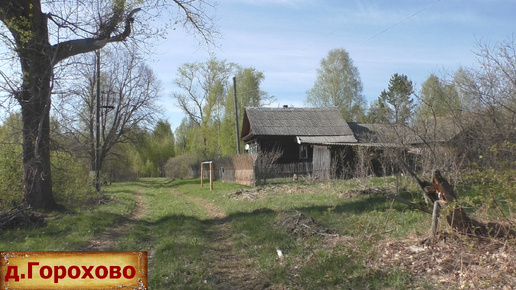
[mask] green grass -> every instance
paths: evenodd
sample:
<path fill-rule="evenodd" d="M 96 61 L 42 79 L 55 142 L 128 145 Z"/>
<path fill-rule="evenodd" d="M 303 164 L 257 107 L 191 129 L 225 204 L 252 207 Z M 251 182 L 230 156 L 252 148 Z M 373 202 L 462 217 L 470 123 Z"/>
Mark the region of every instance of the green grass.
<path fill-rule="evenodd" d="M 26 229 L 11 230 L 0 233 L 0 250 L 80 250 L 101 233 L 131 215 L 136 206 L 135 193 L 139 191 L 145 202 L 145 213 L 142 219 L 131 221 L 125 234 L 120 236 L 111 250 L 127 251 L 140 250 L 149 251 L 149 289 L 202 289 L 227 288 L 216 272 L 218 258 L 213 250 L 213 229 L 224 222 L 230 232 L 233 250 L 242 259 L 246 270 L 261 282 L 249 288 L 278 287 L 312 289 L 335 288 L 404 288 L 415 284 L 408 273 L 395 267 L 375 271 L 366 265 L 376 258 L 375 243 L 383 239 L 404 237 L 420 234 L 430 227 L 428 216 L 391 201 L 381 195 L 365 195 L 346 198 L 339 195 L 349 190 L 371 187 L 393 187 L 394 179 L 381 178 L 370 180 L 354 180 L 341 182 L 274 186 L 255 193 L 256 200 L 231 198 L 236 190 L 249 189 L 239 185 L 215 182 L 213 192 L 207 186 L 201 188 L 199 179 L 184 180 L 146 179 L 130 183 L 116 183 L 103 189 L 106 196 L 114 198 L 106 204 L 77 207 L 61 213 L 53 213 L 44 225 Z M 328 236 L 317 234 L 302 236 L 290 233 L 278 223 L 278 219 L 292 213 L 302 213 L 315 219 L 321 228 L 329 229 L 343 238 L 334 243 Z M 213 219 L 205 208 L 199 203 L 201 199 L 228 214 L 224 219 Z M 286 257 L 283 261 L 279 260 L 275 249 L 281 249 Z M 419 197 L 414 193 L 403 193 L 404 198 Z"/>
<path fill-rule="evenodd" d="M 68 251 L 79 250 L 85 246 L 96 235 L 98 235 L 130 214 L 135 207 L 133 191 L 134 184 L 126 183 L 106 190 L 106 194 L 110 196 L 116 196 L 111 201 L 106 204 L 98 205 L 94 204 L 71 208 L 61 212 L 53 212 L 48 215 L 43 225 L 37 225 L 33 227 L 14 230 L 7 230 L 0 232 L 0 249 L 6 251 L 57 251 L 64 250 Z"/>

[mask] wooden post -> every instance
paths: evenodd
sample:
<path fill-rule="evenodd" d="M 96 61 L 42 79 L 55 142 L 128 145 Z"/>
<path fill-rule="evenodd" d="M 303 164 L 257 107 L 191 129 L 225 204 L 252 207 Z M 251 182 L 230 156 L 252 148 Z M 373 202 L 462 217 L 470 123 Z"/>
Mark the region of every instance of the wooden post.
<path fill-rule="evenodd" d="M 213 162 L 211 161 L 207 161 L 205 162 L 201 162 L 201 186 L 202 188 L 204 184 L 203 181 L 203 177 L 204 171 L 203 169 L 205 164 L 209 164 L 209 174 L 210 186 L 210 190 L 213 190 Z"/>
<path fill-rule="evenodd" d="M 201 180 L 201 189 L 203 186 L 203 168 L 204 166 L 202 162 L 201 165 L 201 170 L 200 174 Z"/>
<path fill-rule="evenodd" d="M 210 191 L 213 190 L 213 163 L 211 162 L 209 163 L 210 177 Z"/>

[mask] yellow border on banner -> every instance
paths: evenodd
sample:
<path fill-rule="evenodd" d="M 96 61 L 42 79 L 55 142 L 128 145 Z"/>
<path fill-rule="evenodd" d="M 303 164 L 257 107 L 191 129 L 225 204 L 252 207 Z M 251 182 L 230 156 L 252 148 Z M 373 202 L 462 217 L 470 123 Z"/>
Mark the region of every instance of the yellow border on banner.
<path fill-rule="evenodd" d="M 49 252 L 35 251 L 0 251 L 0 290 L 70 289 L 147 289 L 148 278 L 147 267 L 147 251 L 70 251 Z M 134 268 L 134 276 L 130 270 Z"/>

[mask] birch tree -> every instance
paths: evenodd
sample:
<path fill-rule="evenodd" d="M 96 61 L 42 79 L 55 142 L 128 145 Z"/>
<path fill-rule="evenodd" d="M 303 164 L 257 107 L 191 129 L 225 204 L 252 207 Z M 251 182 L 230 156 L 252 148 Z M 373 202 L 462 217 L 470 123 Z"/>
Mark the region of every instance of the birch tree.
<path fill-rule="evenodd" d="M 345 120 L 354 122 L 363 120 L 365 116 L 365 99 L 362 93 L 363 88 L 358 69 L 354 66 L 353 62 L 348 53 L 345 49 L 334 49 L 329 52 L 326 58 L 321 60 L 320 67 L 317 71 L 317 77 L 313 86 L 307 93 L 306 103 L 311 106 L 316 107 L 338 107 Z"/>

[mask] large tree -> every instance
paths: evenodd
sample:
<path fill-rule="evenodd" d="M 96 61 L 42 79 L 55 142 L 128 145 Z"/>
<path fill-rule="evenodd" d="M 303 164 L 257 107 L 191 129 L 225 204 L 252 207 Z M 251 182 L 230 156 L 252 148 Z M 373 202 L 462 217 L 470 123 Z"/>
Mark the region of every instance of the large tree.
<path fill-rule="evenodd" d="M 237 103 L 237 107 L 239 127 L 242 126 L 245 107 L 259 107 L 269 105 L 273 102 L 274 97 L 270 96 L 259 88 L 265 77 L 263 72 L 258 71 L 254 68 L 240 68 L 235 77 L 236 85 Z M 226 98 L 225 107 L 225 112 L 219 136 L 219 141 L 221 149 L 221 153 L 223 156 L 235 154 L 237 146 L 236 140 L 237 140 L 236 132 L 235 95 L 234 87 L 231 87 Z"/>
<path fill-rule="evenodd" d="M 177 105 L 189 118 L 192 121 L 200 127 L 204 124 L 220 120 L 223 115 L 225 98 L 231 85 L 230 79 L 235 73 L 238 67 L 236 64 L 223 60 L 213 58 L 205 62 L 185 63 L 177 70 L 177 76 L 173 83 L 181 90 L 173 93 L 173 97 L 176 101 Z"/>
<path fill-rule="evenodd" d="M 101 65 L 102 69 L 100 80 L 100 124 L 99 137 L 100 143 L 98 155 L 99 159 L 98 170 L 102 169 L 104 161 L 108 156 L 115 145 L 119 143 L 132 142 L 131 135 L 127 133 L 138 126 L 144 127 L 151 124 L 155 121 L 159 111 L 156 104 L 160 90 L 160 83 L 154 73 L 139 56 L 133 47 L 131 50 L 103 50 L 104 60 Z M 82 58 L 85 62 L 80 62 L 73 67 L 78 74 L 75 81 L 67 81 L 68 88 L 59 88 L 63 92 L 57 96 L 62 129 L 66 136 L 65 140 L 73 139 L 73 143 L 67 146 L 76 154 L 89 156 L 92 172 L 96 169 L 96 112 L 96 91 L 97 81 L 94 76 L 94 66 L 88 64 L 95 62 L 94 56 Z"/>
<path fill-rule="evenodd" d="M 506 141 L 516 143 L 516 43 L 513 37 L 492 45 L 482 42 L 478 43 L 477 54 L 479 68 L 463 69 L 459 70 L 454 76 L 454 84 L 457 88 L 461 100 L 465 108 L 469 113 L 464 115 L 461 122 L 470 127 L 473 119 L 476 123 L 474 129 L 470 133 L 477 142 L 479 148 L 471 148 L 477 151 L 470 155 L 477 157 L 484 154 L 487 149 L 494 144 L 501 144 Z M 505 156 L 500 151 L 498 156 Z M 505 158 L 504 163 L 510 160 Z"/>
<path fill-rule="evenodd" d="M 435 74 L 431 74 L 423 84 L 422 83 L 420 100 L 418 106 L 417 114 L 420 119 L 425 119 L 452 115 L 461 111 L 461 106 L 458 93 L 453 83 L 447 83 L 443 80 L 439 79 Z"/>
<path fill-rule="evenodd" d="M 55 204 L 52 192 L 52 183 L 50 163 L 50 119 L 51 97 L 55 66 L 72 56 L 97 50 L 110 43 L 124 41 L 131 35 L 136 13 L 142 10 L 135 5 L 148 8 L 157 7 L 174 12 L 174 20 L 184 22 L 208 39 L 212 30 L 210 18 L 205 15 L 202 4 L 206 1 L 174 0 L 172 2 L 163 0 L 135 1 L 118 0 L 108 1 L 51 1 L 29 0 L 0 0 L 0 20 L 8 31 L 3 34 L 4 44 L 14 52 L 19 62 L 19 74 L 21 78 L 20 82 L 10 81 L 11 92 L 20 104 L 22 116 L 23 130 L 24 198 L 28 205 L 34 208 L 53 208 Z M 172 7 L 180 8 L 173 11 Z"/>
<path fill-rule="evenodd" d="M 185 63 L 178 70 L 175 84 L 181 89 L 172 95 L 178 106 L 188 117 L 187 122 L 195 126 L 189 128 L 189 132 L 196 131 L 191 137 L 195 138 L 195 141 L 189 138 L 196 152 L 205 157 L 213 156 L 219 150 L 218 135 L 220 132 L 220 127 L 224 114 L 226 97 L 232 84 L 231 80 L 238 68 L 237 64 L 213 58 L 205 62 Z"/>
<path fill-rule="evenodd" d="M 407 125 L 413 116 L 415 105 L 412 96 L 414 92 L 412 83 L 406 75 L 394 73 L 389 82 L 388 89 L 382 91 L 378 99 L 374 102 L 369 111 L 369 117 L 370 121 L 375 122 L 395 124 L 402 124 Z"/>
<path fill-rule="evenodd" d="M 327 57 L 321 60 L 320 67 L 317 71 L 317 78 L 312 88 L 307 93 L 306 104 L 316 107 L 338 107 L 343 117 L 348 121 L 360 121 L 363 119 L 365 110 L 365 100 L 362 91 L 363 88 L 358 69 L 354 66 L 353 62 L 346 50 L 341 48 L 329 51 Z"/>

